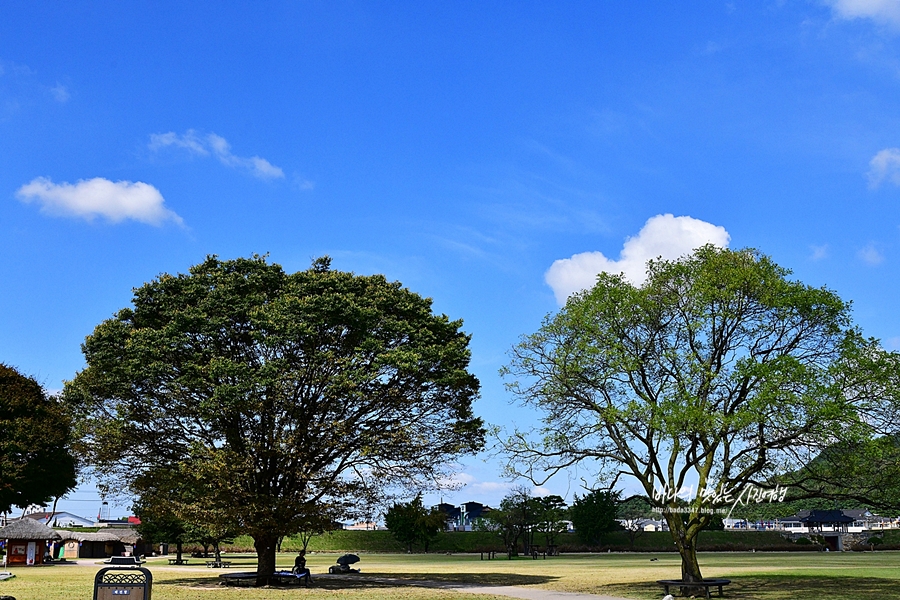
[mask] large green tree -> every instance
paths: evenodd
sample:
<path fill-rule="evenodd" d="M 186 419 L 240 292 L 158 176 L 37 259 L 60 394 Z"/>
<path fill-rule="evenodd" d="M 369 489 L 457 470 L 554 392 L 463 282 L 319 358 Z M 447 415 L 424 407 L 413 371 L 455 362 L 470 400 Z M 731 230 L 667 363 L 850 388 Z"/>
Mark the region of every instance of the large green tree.
<path fill-rule="evenodd" d="M 13 506 L 23 508 L 33 504 L 42 505 L 65 494 L 76 486 L 76 461 L 70 450 L 71 424 L 68 414 L 56 399 L 48 396 L 37 381 L 20 373 L 12 367 L 0 363 L 0 513 L 9 512 Z"/>
<path fill-rule="evenodd" d="M 258 583 L 265 583 L 274 569 L 278 537 L 299 532 L 328 507 L 394 487 L 423 485 L 440 477 L 458 455 L 478 450 L 483 444 L 483 422 L 471 412 L 480 385 L 469 371 L 469 336 L 460 330 L 461 322 L 433 314 L 430 301 L 381 276 L 360 276 L 331 269 L 329 258 L 317 259 L 310 269 L 292 274 L 260 257 L 223 261 L 211 256 L 185 274 L 162 276 L 134 290 L 133 305 L 98 325 L 82 346 L 88 367 L 66 386 L 66 397 L 81 410 L 84 448 L 99 472 L 125 483 L 142 497 L 172 492 L 180 503 L 190 496 L 214 508 L 217 519 L 230 518 L 238 529 L 252 535 L 258 556 Z"/>
<path fill-rule="evenodd" d="M 509 386 L 524 403 L 535 406 L 545 414 L 541 440 L 523 432 L 509 438 L 512 468 L 537 479 L 575 464 L 595 462 L 599 474 L 613 478 L 623 473 L 634 478 L 663 512 L 682 559 L 682 579 L 688 581 L 702 580 L 696 553 L 697 534 L 711 522 L 709 509 L 733 503 L 753 484 L 764 485 L 775 475 L 805 463 L 802 456 L 837 440 L 870 435 L 868 419 L 860 418 L 861 411 L 871 415 L 882 401 L 892 399 L 896 373 L 889 368 L 894 363 L 874 340 L 865 340 L 852 324 L 849 305 L 828 289 L 811 287 L 789 279 L 789 272 L 754 250 L 733 251 L 706 246 L 679 260 L 651 260 L 644 284 L 632 285 L 623 276 L 600 274 L 594 287 L 570 297 L 562 311 L 547 318 L 538 332 L 524 338 L 514 349 L 506 374 L 515 379 Z M 695 492 L 680 498 L 688 487 Z"/>

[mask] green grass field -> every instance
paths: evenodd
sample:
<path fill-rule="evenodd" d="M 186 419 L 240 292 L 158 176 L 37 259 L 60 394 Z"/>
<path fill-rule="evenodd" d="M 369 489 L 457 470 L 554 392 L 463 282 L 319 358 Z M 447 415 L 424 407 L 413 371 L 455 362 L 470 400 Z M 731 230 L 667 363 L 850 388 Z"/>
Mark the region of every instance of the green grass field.
<path fill-rule="evenodd" d="M 372 582 L 375 577 L 520 586 L 622 596 L 627 598 L 659 600 L 663 595 L 654 580 L 679 577 L 680 565 L 677 554 L 611 554 L 575 554 L 541 560 L 501 558 L 481 561 L 478 555 L 421 555 L 363 554 L 359 566 L 363 572 L 352 581 L 316 578 L 313 587 L 249 589 L 220 587 L 216 578 L 221 571 L 206 570 L 201 561 L 181 567 L 169 567 L 165 559 L 152 559 L 148 564 L 154 575 L 153 600 L 182 600 L 198 598 L 209 600 L 299 599 L 448 600 L 488 600 L 488 596 Z M 701 564 L 705 577 L 728 577 L 735 582 L 725 590 L 728 598 L 770 600 L 809 600 L 832 596 L 847 600 L 870 600 L 900 597 L 900 552 L 856 553 L 757 553 L 702 553 Z M 93 575 L 100 566 L 67 566 L 12 569 L 17 578 L 0 583 L 0 595 L 13 595 L 19 600 L 91 599 Z M 308 563 L 314 575 L 325 572 L 337 556 L 333 554 L 311 554 Z M 256 563 L 251 555 L 228 556 L 234 562 L 232 570 L 252 570 Z M 293 561 L 293 554 L 280 554 L 278 564 L 287 568 Z"/>

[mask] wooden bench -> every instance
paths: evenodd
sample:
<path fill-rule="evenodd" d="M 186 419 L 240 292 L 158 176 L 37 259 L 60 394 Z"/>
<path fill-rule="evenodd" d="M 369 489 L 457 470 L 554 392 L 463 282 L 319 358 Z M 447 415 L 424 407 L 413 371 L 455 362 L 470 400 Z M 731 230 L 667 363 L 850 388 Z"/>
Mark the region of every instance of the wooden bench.
<path fill-rule="evenodd" d="M 225 585 L 230 586 L 250 587 L 255 586 L 257 580 L 257 576 L 255 572 L 239 572 L 237 573 L 220 574 L 219 577 L 224 581 Z"/>
<path fill-rule="evenodd" d="M 719 597 L 723 596 L 723 586 L 730 584 L 732 580 L 726 579 L 707 579 L 697 582 L 685 582 L 681 580 L 658 580 L 657 583 L 663 586 L 666 594 L 668 595 L 670 586 L 673 587 L 705 587 L 706 598 L 711 598 L 710 593 L 710 587 L 718 587 Z"/>
<path fill-rule="evenodd" d="M 206 561 L 206 566 L 209 568 L 230 568 L 232 562 L 228 561 Z"/>
<path fill-rule="evenodd" d="M 184 565 L 188 564 L 188 560 L 186 559 L 182 559 L 180 560 L 176 558 L 169 558 L 168 561 L 169 565 Z"/>

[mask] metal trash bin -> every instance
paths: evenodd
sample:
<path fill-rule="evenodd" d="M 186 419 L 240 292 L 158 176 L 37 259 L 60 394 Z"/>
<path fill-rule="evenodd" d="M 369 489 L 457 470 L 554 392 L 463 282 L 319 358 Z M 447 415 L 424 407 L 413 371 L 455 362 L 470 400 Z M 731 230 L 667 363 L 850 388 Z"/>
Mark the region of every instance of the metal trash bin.
<path fill-rule="evenodd" d="M 150 600 L 152 585 L 152 573 L 144 567 L 133 567 L 115 566 L 104 568 L 97 572 L 95 579 L 93 600 Z"/>

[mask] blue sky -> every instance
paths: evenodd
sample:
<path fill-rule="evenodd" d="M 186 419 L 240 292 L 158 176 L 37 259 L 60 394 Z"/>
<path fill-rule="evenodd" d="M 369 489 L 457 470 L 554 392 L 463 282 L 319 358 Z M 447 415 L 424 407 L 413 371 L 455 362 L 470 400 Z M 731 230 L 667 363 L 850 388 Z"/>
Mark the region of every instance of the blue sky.
<path fill-rule="evenodd" d="M 95 325 L 129 303 L 133 288 L 163 272 L 183 272 L 210 253 L 229 258 L 264 252 L 291 271 L 306 268 L 313 257 L 330 254 L 337 269 L 384 274 L 433 299 L 436 310 L 465 321 L 484 394 L 476 408 L 491 424 L 529 424 L 534 417 L 511 405 L 497 372 L 518 336 L 535 330 L 563 296 L 603 269 L 622 270 L 638 278 L 646 256 L 675 254 L 704 241 L 760 249 L 809 284 L 829 286 L 853 302 L 857 323 L 891 349 L 900 347 L 900 320 L 895 309 L 900 248 L 900 4 L 887 0 L 774 1 L 770 2 L 320 2 L 124 3 L 5 2 L 0 10 L 0 357 L 56 391 L 84 365 L 79 345 Z M 444 500 L 498 502 L 506 489 L 494 459 L 485 456 L 465 461 L 462 491 L 444 493 Z M 89 516 L 100 504 L 89 485 L 60 506 Z M 547 488 L 570 497 L 579 484 L 559 479 Z"/>

